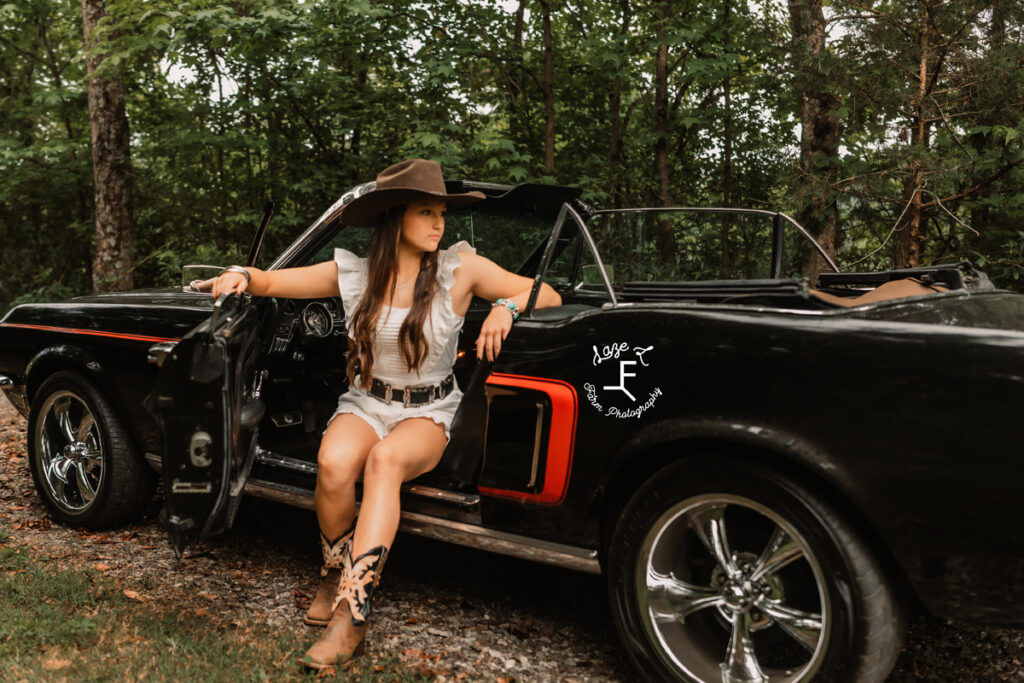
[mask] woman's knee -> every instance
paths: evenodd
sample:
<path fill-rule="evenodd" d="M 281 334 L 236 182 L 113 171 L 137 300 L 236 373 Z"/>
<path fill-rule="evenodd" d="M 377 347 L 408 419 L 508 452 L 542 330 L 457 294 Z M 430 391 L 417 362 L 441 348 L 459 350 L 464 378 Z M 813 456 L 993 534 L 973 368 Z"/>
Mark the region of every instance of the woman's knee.
<path fill-rule="evenodd" d="M 317 474 L 318 484 L 330 489 L 334 489 L 354 485 L 361 473 L 363 459 L 360 454 L 349 449 L 332 449 L 321 446 L 318 455 L 318 470 Z"/>
<path fill-rule="evenodd" d="M 396 448 L 386 440 L 378 443 L 372 447 L 367 457 L 365 468 L 365 476 L 368 480 L 372 478 L 389 479 L 402 479 L 404 474 L 404 464 Z"/>

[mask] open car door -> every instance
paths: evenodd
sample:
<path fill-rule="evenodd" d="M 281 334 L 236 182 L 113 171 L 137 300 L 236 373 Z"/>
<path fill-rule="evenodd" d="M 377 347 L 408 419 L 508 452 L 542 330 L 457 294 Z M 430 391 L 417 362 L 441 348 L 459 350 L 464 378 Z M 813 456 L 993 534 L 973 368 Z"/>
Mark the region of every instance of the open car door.
<path fill-rule="evenodd" d="M 226 295 L 217 300 L 212 317 L 199 325 L 174 345 L 157 345 L 151 349 L 151 358 L 161 366 L 157 381 L 146 405 L 157 421 L 161 432 L 162 464 L 166 501 L 161 517 L 176 553 L 180 556 L 187 544 L 227 529 L 232 525 L 255 453 L 257 427 L 265 409 L 256 388 L 247 386 L 254 376 L 253 363 L 259 349 L 259 324 L 262 306 L 234 295 Z"/>

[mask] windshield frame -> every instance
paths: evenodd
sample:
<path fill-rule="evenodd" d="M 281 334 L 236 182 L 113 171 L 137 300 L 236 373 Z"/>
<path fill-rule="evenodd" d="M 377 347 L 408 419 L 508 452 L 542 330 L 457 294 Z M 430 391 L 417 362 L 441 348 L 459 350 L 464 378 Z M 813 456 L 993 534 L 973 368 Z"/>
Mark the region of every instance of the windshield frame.
<path fill-rule="evenodd" d="M 595 210 L 590 216 L 590 222 L 601 216 L 612 214 L 667 213 L 677 212 L 731 214 L 764 216 L 772 219 L 773 228 L 770 279 L 779 279 L 782 268 L 784 228 L 787 224 L 795 228 L 813 247 L 833 272 L 840 272 L 839 267 L 807 230 L 791 217 L 784 213 L 758 209 L 752 209 L 717 207 L 700 207 L 675 206 L 671 207 L 654 207 Z"/>

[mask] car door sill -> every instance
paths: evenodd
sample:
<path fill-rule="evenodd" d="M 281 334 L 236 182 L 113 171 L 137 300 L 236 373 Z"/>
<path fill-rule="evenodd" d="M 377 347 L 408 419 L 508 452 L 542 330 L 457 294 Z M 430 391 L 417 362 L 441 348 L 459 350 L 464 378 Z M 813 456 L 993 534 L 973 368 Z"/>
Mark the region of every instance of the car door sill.
<path fill-rule="evenodd" d="M 412 483 L 407 483 L 402 486 L 401 490 L 403 494 L 415 496 L 439 503 L 456 506 L 464 510 L 476 508 L 481 500 L 479 494 L 471 493 L 464 493 Z M 258 447 L 256 455 L 256 463 L 288 471 L 316 477 L 317 465 L 307 461 L 280 455 Z M 146 459 L 157 472 L 161 471 L 162 463 L 159 455 L 152 453 L 146 453 Z"/>
<path fill-rule="evenodd" d="M 595 574 L 601 573 L 596 550 L 571 546 L 490 529 L 478 525 L 447 519 L 410 510 L 402 510 L 399 529 L 405 532 L 500 554 Z M 309 490 L 268 481 L 249 478 L 245 488 L 246 494 L 311 510 L 315 509 L 314 497 Z"/>

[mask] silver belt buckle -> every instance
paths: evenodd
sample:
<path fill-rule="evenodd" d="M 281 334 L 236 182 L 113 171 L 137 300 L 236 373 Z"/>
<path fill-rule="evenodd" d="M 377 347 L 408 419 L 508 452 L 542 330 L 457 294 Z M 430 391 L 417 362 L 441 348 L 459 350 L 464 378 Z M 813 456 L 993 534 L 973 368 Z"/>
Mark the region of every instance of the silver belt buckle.
<path fill-rule="evenodd" d="M 403 391 L 403 401 L 404 407 L 408 408 L 410 404 L 410 387 L 405 387 Z"/>
<path fill-rule="evenodd" d="M 385 404 L 390 405 L 392 401 L 392 387 L 389 383 L 385 383 L 385 396 L 384 400 Z"/>

